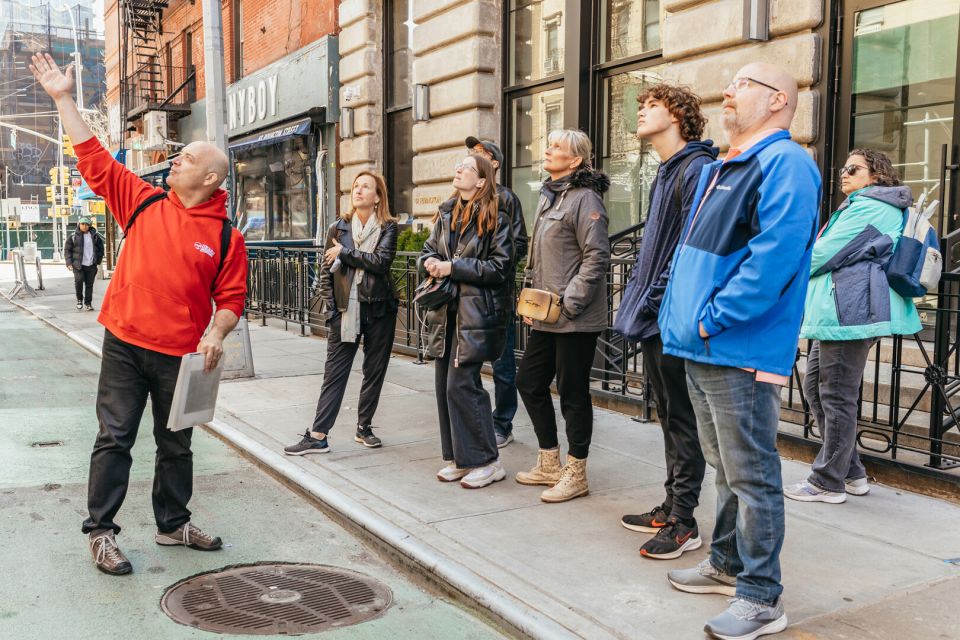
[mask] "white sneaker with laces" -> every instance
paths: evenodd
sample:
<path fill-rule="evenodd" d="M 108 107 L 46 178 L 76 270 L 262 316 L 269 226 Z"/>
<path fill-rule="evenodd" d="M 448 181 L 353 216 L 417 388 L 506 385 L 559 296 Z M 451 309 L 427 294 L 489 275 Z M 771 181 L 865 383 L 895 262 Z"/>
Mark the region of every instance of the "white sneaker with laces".
<path fill-rule="evenodd" d="M 470 489 L 482 488 L 496 482 L 504 479 L 506 474 L 500 463 L 499 458 L 493 462 L 485 466 L 472 469 L 461 481 L 461 486 Z"/>
<path fill-rule="evenodd" d="M 829 491 L 817 487 L 805 481 L 784 487 L 783 492 L 786 497 L 794 500 L 806 502 L 820 502 L 832 504 L 838 504 L 846 502 L 846 493 Z"/>
<path fill-rule="evenodd" d="M 459 469 L 452 460 L 451 462 L 447 462 L 446 466 L 437 472 L 437 479 L 443 482 L 454 482 L 460 480 L 470 472 L 470 469 Z"/>
<path fill-rule="evenodd" d="M 856 496 L 864 496 L 870 492 L 870 488 L 867 477 L 845 480 L 845 487 L 846 493 Z"/>

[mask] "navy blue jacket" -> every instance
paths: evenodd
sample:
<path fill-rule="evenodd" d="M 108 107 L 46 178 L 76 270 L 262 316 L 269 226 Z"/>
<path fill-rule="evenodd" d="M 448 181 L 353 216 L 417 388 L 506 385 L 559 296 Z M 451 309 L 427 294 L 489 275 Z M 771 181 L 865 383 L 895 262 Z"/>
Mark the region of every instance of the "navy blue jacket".
<path fill-rule="evenodd" d="M 659 334 L 657 317 L 666 288 L 672 259 L 695 195 L 702 167 L 717 158 L 719 150 L 713 146 L 713 140 L 689 141 L 685 147 L 660 165 L 651 190 L 648 214 L 635 264 L 618 311 L 614 329 L 631 340 L 642 340 Z M 676 191 L 681 169 L 688 158 L 696 154 L 701 154 L 691 160 L 684 170 L 680 201 L 677 210 Z"/>
<path fill-rule="evenodd" d="M 790 140 L 789 131 L 777 131 L 756 143 L 743 153 L 726 162 L 715 162 L 703 168 L 690 217 L 676 252 L 659 319 L 665 353 L 702 363 L 752 369 L 788 376 L 795 361 L 821 193 L 821 177 L 808 152 Z M 703 340 L 698 333 L 701 321 L 709 338 Z M 716 182 L 711 194 L 703 195 L 716 175 Z"/>

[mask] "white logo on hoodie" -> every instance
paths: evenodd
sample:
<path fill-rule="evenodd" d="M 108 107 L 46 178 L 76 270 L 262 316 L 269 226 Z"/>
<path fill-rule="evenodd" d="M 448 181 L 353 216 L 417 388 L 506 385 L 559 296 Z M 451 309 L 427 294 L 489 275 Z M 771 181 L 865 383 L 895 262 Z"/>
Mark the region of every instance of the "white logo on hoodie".
<path fill-rule="evenodd" d="M 194 248 L 212 258 L 215 256 L 214 250 L 207 245 L 200 242 L 194 242 Z"/>

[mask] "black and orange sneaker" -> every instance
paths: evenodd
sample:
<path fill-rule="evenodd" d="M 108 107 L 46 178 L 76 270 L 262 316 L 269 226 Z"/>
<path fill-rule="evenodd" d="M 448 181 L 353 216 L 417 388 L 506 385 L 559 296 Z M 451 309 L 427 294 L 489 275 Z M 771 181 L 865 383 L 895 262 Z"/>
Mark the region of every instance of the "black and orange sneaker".
<path fill-rule="evenodd" d="M 663 505 L 658 505 L 648 512 L 638 515 L 624 515 L 621 520 L 621 524 L 626 528 L 633 531 L 648 533 L 657 533 L 662 527 L 666 526 L 668 514 Z"/>
<path fill-rule="evenodd" d="M 659 530 L 656 535 L 645 543 L 640 549 L 640 555 L 655 559 L 671 559 L 678 558 L 684 552 L 699 548 L 702 544 L 696 523 L 692 527 L 688 527 L 675 516 L 669 516 L 666 525 Z"/>

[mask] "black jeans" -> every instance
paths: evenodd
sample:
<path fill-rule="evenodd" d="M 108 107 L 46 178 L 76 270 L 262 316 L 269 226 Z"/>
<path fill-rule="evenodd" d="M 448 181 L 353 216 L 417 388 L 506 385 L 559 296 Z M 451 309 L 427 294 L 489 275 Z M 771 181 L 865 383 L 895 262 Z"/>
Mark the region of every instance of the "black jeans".
<path fill-rule="evenodd" d="M 79 266 L 75 265 L 73 270 L 75 281 L 76 299 L 87 305 L 92 305 L 93 286 L 98 270 L 97 265 L 83 266 Z"/>
<path fill-rule="evenodd" d="M 484 466 L 494 461 L 499 457 L 496 441 L 491 404 L 488 392 L 483 388 L 480 375 L 482 363 L 460 363 L 458 367 L 450 365 L 457 348 L 456 311 L 448 313 L 445 339 L 444 356 L 435 360 L 435 394 L 437 399 L 441 441 L 442 456 L 445 461 L 453 461 L 458 468 L 474 468 Z"/>
<path fill-rule="evenodd" d="M 699 441 L 696 418 L 688 393 L 684 360 L 663 353 L 663 346 L 660 335 L 641 341 L 644 372 L 652 387 L 663 435 L 667 476 L 664 486 L 666 491 L 665 511 L 682 519 L 693 518 L 693 513 L 698 505 L 706 465 Z"/>
<path fill-rule="evenodd" d="M 517 370 L 515 352 L 515 337 L 516 331 L 515 316 L 512 312 L 507 320 L 506 341 L 503 353 L 500 358 L 492 363 L 494 384 L 495 406 L 493 414 L 495 432 L 504 437 L 512 433 L 513 427 L 512 421 L 518 409 L 518 398 L 516 384 Z"/>
<path fill-rule="evenodd" d="M 152 501 L 156 524 L 161 532 L 171 532 L 191 519 L 187 506 L 192 494 L 193 468 L 191 446 L 192 428 L 174 432 L 167 429 L 167 422 L 182 358 L 163 354 L 126 343 L 105 330 L 97 400 L 99 431 L 91 458 L 88 492 L 89 516 L 81 526 L 84 533 L 107 530 L 121 531 L 114 519 L 124 500 L 127 490 L 132 459 L 131 453 L 148 396 L 151 400 L 154 420 L 154 438 L 157 446 Z"/>
<path fill-rule="evenodd" d="M 533 424 L 541 450 L 558 447 L 557 422 L 550 389 L 551 384 L 556 377 L 561 409 L 566 426 L 569 454 L 578 459 L 587 459 L 593 426 L 593 410 L 589 388 L 590 374 L 599 332 L 554 333 L 532 330 L 517 375 L 517 389 Z"/>
<path fill-rule="evenodd" d="M 378 406 L 393 343 L 397 313 L 397 307 L 393 302 L 360 303 L 360 334 L 363 339 L 363 358 L 362 369 L 363 377 L 358 406 L 358 426 L 371 426 L 374 415 Z M 342 313 L 329 322 L 324 378 L 313 425 L 310 431 L 327 434 L 333 427 L 340 409 L 354 359 L 361 342 L 341 342 Z"/>
<path fill-rule="evenodd" d="M 845 479 L 855 480 L 866 477 L 866 471 L 856 450 L 857 418 L 860 385 L 870 349 L 876 343 L 876 338 L 839 341 L 814 341 L 809 354 L 803 384 L 805 395 L 820 432 L 823 444 L 813 464 L 808 481 L 821 489 L 836 492 L 845 492 Z"/>

